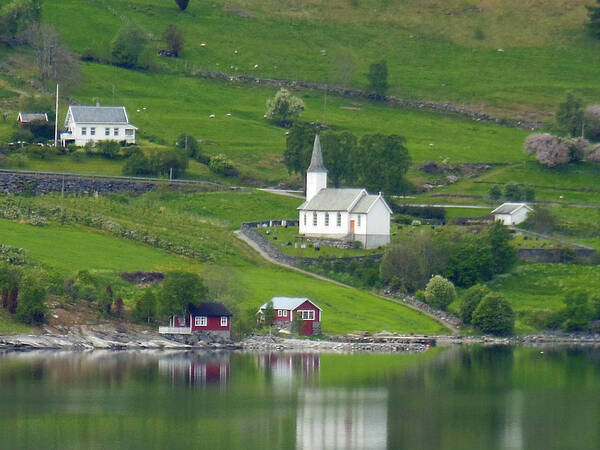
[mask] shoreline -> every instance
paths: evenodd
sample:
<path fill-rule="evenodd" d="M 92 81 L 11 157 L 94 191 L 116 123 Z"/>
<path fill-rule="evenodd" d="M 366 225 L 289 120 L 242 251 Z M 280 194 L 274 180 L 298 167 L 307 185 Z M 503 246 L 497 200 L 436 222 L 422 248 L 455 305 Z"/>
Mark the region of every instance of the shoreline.
<path fill-rule="evenodd" d="M 328 336 L 322 339 L 308 339 L 274 336 L 251 336 L 238 341 L 225 340 L 209 342 L 201 341 L 191 345 L 175 341 L 153 332 L 125 333 L 105 325 L 71 327 L 63 334 L 48 332 L 39 335 L 23 334 L 0 335 L 0 351 L 57 350 L 82 351 L 99 350 L 180 350 L 188 351 L 205 350 L 209 351 L 230 350 L 278 352 L 289 351 L 349 353 L 420 353 L 437 346 L 442 347 L 470 345 L 503 345 L 531 347 L 561 345 L 578 346 L 600 346 L 600 334 L 540 334 L 503 337 L 442 335 L 433 336 L 389 334 L 376 334 L 372 336 Z"/>

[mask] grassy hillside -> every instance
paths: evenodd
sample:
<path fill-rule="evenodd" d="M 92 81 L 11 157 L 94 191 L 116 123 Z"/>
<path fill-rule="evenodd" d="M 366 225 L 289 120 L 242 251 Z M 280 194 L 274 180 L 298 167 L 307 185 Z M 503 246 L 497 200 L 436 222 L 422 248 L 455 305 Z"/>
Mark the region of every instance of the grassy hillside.
<path fill-rule="evenodd" d="M 192 1 L 185 13 L 180 13 L 173 2 L 158 0 L 111 0 L 95 1 L 49 0 L 44 3 L 44 20 L 55 25 L 77 52 L 88 50 L 106 57 L 110 42 L 123 23 L 136 23 L 153 36 L 152 49 L 164 48 L 159 38 L 168 24 L 175 24 L 184 31 L 187 42 L 181 59 L 155 60 L 163 69 L 178 73 L 191 73 L 197 70 L 213 70 L 231 73 L 329 82 L 366 88 L 367 82 L 364 76 L 372 62 L 384 58 L 388 61 L 391 93 L 407 97 L 451 101 L 514 115 L 547 116 L 564 97 L 567 91 L 573 91 L 590 101 L 599 101 L 600 89 L 595 81 L 600 45 L 585 32 L 587 0 L 506 1 L 496 0 L 411 0 L 400 2 L 381 0 L 313 1 L 242 0 L 233 4 L 224 0 L 207 3 Z"/>
<path fill-rule="evenodd" d="M 52 224 L 37 228 L 0 219 L 0 242 L 27 249 L 29 258 L 66 277 L 71 276 L 79 270 L 87 269 L 116 281 L 120 271 L 153 270 L 163 271 L 177 269 L 199 273 L 210 287 L 213 299 L 237 302 L 244 318 L 250 318 L 260 305 L 274 295 L 307 296 L 315 300 L 324 310 L 324 331 L 330 333 L 344 333 L 359 329 L 373 332 L 383 330 L 432 334 L 443 332 L 443 328 L 428 318 L 403 306 L 384 300 L 362 291 L 345 288 L 268 264 L 228 231 L 238 227 L 241 221 L 262 218 L 269 213 L 284 218 L 298 200 L 257 192 L 252 194 L 226 193 L 186 195 L 176 194 L 150 194 L 131 199 L 127 202 L 120 196 L 96 199 L 68 197 L 62 203 L 59 197 L 52 196 L 32 199 L 30 205 L 51 207 L 61 205 L 65 211 L 86 215 L 100 216 L 115 222 L 150 231 L 166 239 L 183 238 L 193 248 L 203 250 L 207 260 L 193 260 L 177 256 L 102 232 L 79 226 L 62 226 Z M 132 305 L 137 291 L 120 283 L 116 288 L 117 295 L 122 295 L 126 304 Z"/>

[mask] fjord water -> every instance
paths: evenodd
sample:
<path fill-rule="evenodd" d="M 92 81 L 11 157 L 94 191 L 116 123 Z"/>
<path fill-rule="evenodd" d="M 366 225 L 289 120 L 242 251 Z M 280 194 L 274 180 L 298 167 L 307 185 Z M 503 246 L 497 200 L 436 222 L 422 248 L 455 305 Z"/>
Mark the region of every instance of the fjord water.
<path fill-rule="evenodd" d="M 483 347 L 435 348 L 419 355 L 262 353 L 100 352 L 79 353 L 59 352 L 3 353 L 0 357 L 0 449 L 37 448 L 76 449 L 183 449 L 187 448 L 276 449 L 384 449 L 600 449 L 600 349 Z"/>

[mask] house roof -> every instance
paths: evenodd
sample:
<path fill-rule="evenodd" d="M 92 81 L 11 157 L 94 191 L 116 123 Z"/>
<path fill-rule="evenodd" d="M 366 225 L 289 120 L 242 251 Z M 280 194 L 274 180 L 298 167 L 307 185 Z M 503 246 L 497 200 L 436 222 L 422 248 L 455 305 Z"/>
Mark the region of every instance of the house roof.
<path fill-rule="evenodd" d="M 37 120 L 48 121 L 48 118 L 46 113 L 25 113 L 19 112 L 18 116 L 18 120 L 25 123 Z"/>
<path fill-rule="evenodd" d="M 321 308 L 319 307 L 313 302 L 309 298 L 289 297 L 274 297 L 269 301 L 273 303 L 273 309 L 293 310 L 302 304 L 307 301 L 309 302 L 321 311 Z M 266 308 L 269 302 L 265 302 L 259 309 L 259 311 Z"/>
<path fill-rule="evenodd" d="M 359 196 L 367 193 L 363 189 L 349 188 L 326 188 L 320 190 L 309 202 L 305 202 L 297 208 L 301 210 L 318 211 L 346 211 L 353 206 Z"/>
<path fill-rule="evenodd" d="M 515 213 L 518 210 L 524 207 L 531 211 L 534 209 L 525 203 L 504 203 L 497 208 L 492 211 L 492 214 L 506 214 L 510 215 Z"/>
<path fill-rule="evenodd" d="M 192 315 L 197 316 L 205 316 L 209 317 L 222 316 L 232 316 L 232 314 L 229 310 L 223 303 L 215 302 L 206 302 L 196 306 L 190 303 L 188 306 L 188 310 Z"/>
<path fill-rule="evenodd" d="M 124 106 L 70 106 L 69 109 L 72 115 L 73 119 L 76 123 L 121 124 L 129 124 L 128 116 Z"/>
<path fill-rule="evenodd" d="M 325 168 L 323 160 L 319 134 L 317 133 L 315 136 L 312 155 L 310 164 L 306 172 L 327 172 L 327 169 Z"/>

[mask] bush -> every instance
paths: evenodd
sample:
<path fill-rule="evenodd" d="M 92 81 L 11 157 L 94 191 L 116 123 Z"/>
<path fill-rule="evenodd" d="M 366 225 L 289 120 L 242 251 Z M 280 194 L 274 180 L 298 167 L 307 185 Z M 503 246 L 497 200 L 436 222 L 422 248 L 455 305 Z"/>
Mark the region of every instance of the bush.
<path fill-rule="evenodd" d="M 437 207 L 431 207 L 429 206 L 423 207 L 408 205 L 399 205 L 392 201 L 390 201 L 390 206 L 392 207 L 394 214 L 401 214 L 408 215 L 425 219 L 432 219 L 437 220 L 441 222 L 445 222 L 447 212 L 445 208 Z"/>
<path fill-rule="evenodd" d="M 137 67 L 142 53 L 147 45 L 148 39 L 144 31 L 137 27 L 132 25 L 125 25 L 118 33 L 111 45 L 111 53 L 115 63 L 125 67 Z"/>
<path fill-rule="evenodd" d="M 41 120 L 34 120 L 23 125 L 23 127 L 29 130 L 32 134 L 34 138 L 39 139 L 46 141 L 54 138 L 54 123 L 49 121 Z"/>
<path fill-rule="evenodd" d="M 571 136 L 578 136 L 582 131 L 584 116 L 582 101 L 576 98 L 571 94 L 569 93 L 565 102 L 560 104 L 556 114 L 556 122 L 557 128 Z"/>
<path fill-rule="evenodd" d="M 472 314 L 472 324 L 478 330 L 484 333 L 499 335 L 508 335 L 513 333 L 515 316 L 513 309 L 503 296 L 491 293 L 483 298 Z"/>
<path fill-rule="evenodd" d="M 18 305 L 15 313 L 18 320 L 26 324 L 35 325 L 44 324 L 48 310 L 44 302 L 45 302 L 46 292 L 35 280 L 30 279 L 23 283 L 23 287 L 21 291 Z"/>
<path fill-rule="evenodd" d="M 136 152 L 128 158 L 123 167 L 122 172 L 125 175 L 130 175 L 147 176 L 156 175 L 156 172 L 152 166 L 150 159 L 145 156 L 143 152 L 139 151 Z"/>
<path fill-rule="evenodd" d="M 176 3 L 179 9 L 183 12 L 187 7 L 189 3 L 189 0 L 175 0 Z"/>
<path fill-rule="evenodd" d="M 425 296 L 426 302 L 435 308 L 445 310 L 450 303 L 456 298 L 456 292 L 453 284 L 448 280 L 436 274 L 428 283 L 425 290 Z"/>
<path fill-rule="evenodd" d="M 97 142 L 96 147 L 96 152 L 101 155 L 109 159 L 114 159 L 118 157 L 120 149 L 120 146 L 118 142 L 113 140 L 106 140 Z"/>
<path fill-rule="evenodd" d="M 591 105 L 586 108 L 584 113 L 585 127 L 585 137 L 593 141 L 600 141 L 600 105 Z"/>
<path fill-rule="evenodd" d="M 202 150 L 197 140 L 191 135 L 181 134 L 178 138 L 176 142 L 176 147 L 185 150 L 187 156 L 191 158 L 195 159 L 200 162 L 208 165 L 210 159 L 202 153 Z"/>
<path fill-rule="evenodd" d="M 290 127 L 294 119 L 300 116 L 300 114 L 305 108 L 304 102 L 299 98 L 292 95 L 286 88 L 281 88 L 272 99 L 268 99 L 266 103 L 267 109 L 265 116 L 268 119 L 283 127 Z"/>
<path fill-rule="evenodd" d="M 161 151 L 153 153 L 150 159 L 151 165 L 154 172 L 163 175 L 171 175 L 176 178 L 183 174 L 187 168 L 189 163 L 188 159 L 184 152 L 178 149 L 173 150 Z"/>
<path fill-rule="evenodd" d="M 174 25 L 170 24 L 165 30 L 163 34 L 163 38 L 166 42 L 169 47 L 169 51 L 176 57 L 178 56 L 183 49 L 184 43 L 184 39 L 183 32 Z"/>
<path fill-rule="evenodd" d="M 219 154 L 210 158 L 210 161 L 208 165 L 209 169 L 214 173 L 226 176 L 236 176 L 238 173 L 232 162 L 223 154 Z"/>
<path fill-rule="evenodd" d="M 497 185 L 492 185 L 489 190 L 488 193 L 489 196 L 491 201 L 496 202 L 502 197 L 502 192 L 499 186 Z"/>
<path fill-rule="evenodd" d="M 464 324 L 468 324 L 472 322 L 472 317 L 473 313 L 483 298 L 490 293 L 489 289 L 486 285 L 477 284 L 468 289 L 464 294 L 463 297 L 459 312 L 459 316 Z"/>
<path fill-rule="evenodd" d="M 23 127 L 19 127 L 11 136 L 11 140 L 15 142 L 23 142 L 30 143 L 34 141 L 34 137 L 32 132 L 29 130 Z"/>
<path fill-rule="evenodd" d="M 147 288 L 142 295 L 136 302 L 134 313 L 134 315 L 138 321 L 145 321 L 148 323 L 155 320 L 157 316 L 158 310 L 158 305 L 156 296 L 152 288 Z"/>

